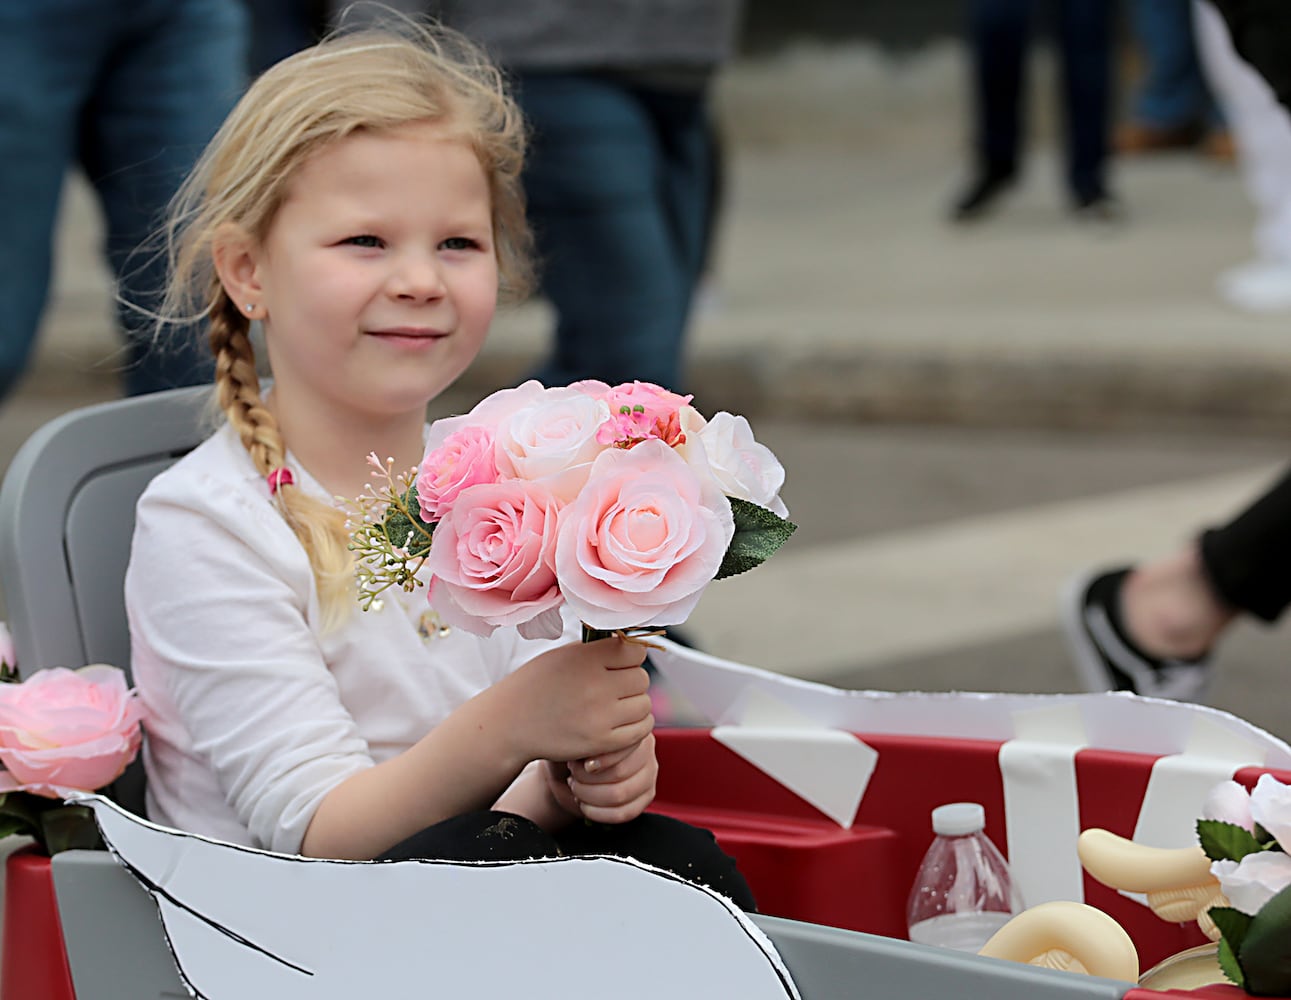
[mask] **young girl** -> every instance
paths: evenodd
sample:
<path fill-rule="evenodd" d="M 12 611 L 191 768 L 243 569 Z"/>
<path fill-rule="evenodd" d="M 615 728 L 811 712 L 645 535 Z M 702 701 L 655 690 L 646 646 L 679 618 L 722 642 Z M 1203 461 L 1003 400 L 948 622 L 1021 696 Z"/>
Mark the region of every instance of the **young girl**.
<path fill-rule="evenodd" d="M 275 851 L 336 858 L 513 858 L 575 853 L 626 854 L 708 884 L 752 909 L 748 887 L 707 832 L 643 811 L 653 797 L 657 768 L 642 646 L 620 640 L 535 642 L 503 629 L 487 639 L 437 625 L 424 592 L 388 592 L 379 611 L 359 612 L 344 516 L 331 499 L 363 493 L 370 451 L 412 468 L 422 457 L 427 403 L 462 373 L 481 347 L 499 295 L 524 291 L 528 239 L 520 186 L 524 128 L 495 71 L 469 44 L 447 32 L 415 37 L 369 32 L 332 39 L 283 61 L 258 79 L 226 121 L 178 199 L 172 230 L 171 316 L 200 311 L 209 317 L 223 429 L 154 480 L 140 501 L 126 588 L 135 678 L 148 714 L 148 809 L 154 821 Z M 273 384 L 262 392 L 249 335 L 251 320 L 261 321 Z"/>

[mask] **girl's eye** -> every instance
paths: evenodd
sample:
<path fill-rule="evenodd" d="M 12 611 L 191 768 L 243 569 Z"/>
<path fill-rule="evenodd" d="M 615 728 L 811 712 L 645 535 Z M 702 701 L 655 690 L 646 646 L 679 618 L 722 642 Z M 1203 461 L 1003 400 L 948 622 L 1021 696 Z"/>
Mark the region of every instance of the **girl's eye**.
<path fill-rule="evenodd" d="M 473 239 L 465 237 L 453 237 L 445 240 L 440 244 L 441 248 L 446 250 L 455 251 L 478 249 L 479 245 L 477 241 Z"/>
<path fill-rule="evenodd" d="M 378 237 L 368 234 L 350 237 L 342 241 L 344 244 L 367 248 L 377 249 L 383 247 L 383 241 Z"/>

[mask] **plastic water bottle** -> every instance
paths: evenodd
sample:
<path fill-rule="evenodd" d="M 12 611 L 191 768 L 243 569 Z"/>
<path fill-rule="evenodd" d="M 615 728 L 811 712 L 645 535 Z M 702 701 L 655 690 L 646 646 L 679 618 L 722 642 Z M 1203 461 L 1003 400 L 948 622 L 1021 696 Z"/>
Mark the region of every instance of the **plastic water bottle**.
<path fill-rule="evenodd" d="M 986 810 L 978 803 L 951 803 L 932 810 L 932 826 L 936 836 L 922 862 L 907 902 L 908 935 L 911 941 L 975 953 L 1015 914 L 1023 909 L 1022 900 L 1013 883 L 1005 859 L 984 832 Z"/>

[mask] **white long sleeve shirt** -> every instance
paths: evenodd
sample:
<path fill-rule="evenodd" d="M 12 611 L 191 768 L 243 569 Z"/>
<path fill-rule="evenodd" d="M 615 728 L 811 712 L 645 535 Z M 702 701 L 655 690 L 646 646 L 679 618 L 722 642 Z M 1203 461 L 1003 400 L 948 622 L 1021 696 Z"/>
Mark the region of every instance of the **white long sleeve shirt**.
<path fill-rule="evenodd" d="M 228 426 L 152 481 L 140 500 L 125 587 L 134 677 L 145 711 L 149 818 L 190 832 L 285 853 L 296 853 L 320 801 L 347 776 L 405 751 L 462 703 L 555 643 L 525 641 L 511 629 L 499 629 L 488 640 L 454 628 L 445 636 L 425 627 L 426 591 L 387 591 L 380 611 L 355 611 L 340 627 L 324 632 L 312 573 L 305 553 L 271 500 L 267 485 Z M 323 497 L 323 489 L 293 463 L 297 483 Z"/>

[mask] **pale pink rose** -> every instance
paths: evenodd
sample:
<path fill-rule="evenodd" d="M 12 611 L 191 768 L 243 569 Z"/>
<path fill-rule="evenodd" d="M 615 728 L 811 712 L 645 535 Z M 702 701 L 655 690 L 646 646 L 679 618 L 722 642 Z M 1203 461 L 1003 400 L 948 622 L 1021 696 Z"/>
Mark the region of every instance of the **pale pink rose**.
<path fill-rule="evenodd" d="M 694 465 L 697 452 L 702 449 L 704 456 L 704 465 L 728 496 L 739 498 L 768 509 L 784 518 L 789 512 L 779 495 L 785 479 L 785 469 L 770 450 L 756 441 L 746 418 L 721 411 L 697 428 L 693 419 L 683 411 L 682 424 L 686 442 L 679 450 Z"/>
<path fill-rule="evenodd" d="M 679 624 L 687 618 L 719 567 L 735 530 L 729 502 L 711 478 L 698 476 L 678 453 L 661 440 L 648 440 L 627 450 L 611 449 L 598 456 L 586 485 L 575 501 L 561 511 L 555 565 L 568 605 L 585 623 L 600 629 Z"/>
<path fill-rule="evenodd" d="M 422 462 L 416 481 L 417 492 L 422 519 L 430 522 L 437 521 L 446 515 L 460 493 L 471 486 L 495 482 L 499 479 L 494 453 L 494 438 L 489 429 L 477 426 L 463 427 L 449 435 L 440 446 L 426 455 Z"/>
<path fill-rule="evenodd" d="M 426 454 L 433 452 L 443 445 L 449 436 L 467 427 L 483 427 L 491 431 L 513 413 L 531 404 L 548 392 L 537 380 L 529 380 L 519 386 L 496 391 L 482 400 L 466 414 L 442 418 L 433 422 L 427 435 Z"/>
<path fill-rule="evenodd" d="M 1213 861 L 1209 870 L 1219 880 L 1222 891 L 1233 907 L 1253 917 L 1267 901 L 1291 883 L 1291 856 L 1276 851 L 1250 853 L 1239 862 L 1221 860 Z"/>
<path fill-rule="evenodd" d="M 1284 851 L 1291 851 L 1291 786 L 1287 786 L 1268 773 L 1260 776 L 1250 796 L 1250 807 L 1253 820 L 1275 837 Z"/>
<path fill-rule="evenodd" d="M 19 684 L 0 684 L 0 762 L 6 770 L 0 774 L 0 792 L 23 791 L 60 799 L 67 790 L 95 791 L 115 780 L 135 756 L 141 742 L 141 711 L 118 668 L 95 664 L 75 671 L 64 668 L 41 670 Z"/>
<path fill-rule="evenodd" d="M 1251 796 L 1245 787 L 1231 779 L 1220 782 L 1211 789 L 1203 803 L 1201 814 L 1203 819 L 1222 821 L 1236 825 L 1253 832 L 1254 822 L 1251 812 Z"/>
<path fill-rule="evenodd" d="M 549 389 L 527 405 L 513 412 L 498 424 L 496 435 L 496 451 L 498 467 L 503 477 L 512 477 L 543 483 L 563 502 L 572 500 L 586 480 L 593 461 L 606 447 L 597 441 L 597 433 L 610 414 L 604 401 L 578 387 Z"/>
<path fill-rule="evenodd" d="M 673 448 L 684 441 L 680 420 L 680 411 L 694 397 L 679 395 L 652 383 L 636 381 L 612 387 L 603 396 L 609 410 L 609 417 L 598 433 L 600 443 L 628 449 L 644 440 L 660 439 Z"/>
<path fill-rule="evenodd" d="M 543 486 L 521 480 L 474 486 L 462 492 L 448 515 L 437 524 L 427 562 L 433 576 L 429 597 L 444 621 L 480 635 L 490 635 L 497 626 L 520 626 L 540 618 L 539 631 L 556 618 L 548 613 L 562 603 L 553 562 L 560 504 Z M 526 629 L 526 636 L 536 637 L 531 629 Z"/>
<path fill-rule="evenodd" d="M 16 654 L 12 637 L 6 623 L 0 621 L 0 666 L 6 666 L 10 668 L 16 668 L 17 664 Z"/>

